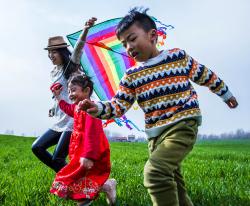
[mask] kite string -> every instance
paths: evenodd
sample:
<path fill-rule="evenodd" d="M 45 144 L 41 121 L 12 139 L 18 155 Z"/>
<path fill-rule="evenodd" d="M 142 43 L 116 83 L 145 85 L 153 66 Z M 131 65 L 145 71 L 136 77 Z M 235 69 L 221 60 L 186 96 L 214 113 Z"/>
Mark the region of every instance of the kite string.
<path fill-rule="evenodd" d="M 65 69 L 62 73 L 57 79 L 53 81 L 53 85 L 55 83 L 64 75 L 68 68 L 71 61 L 71 56 L 70 59 L 68 63 L 67 64 Z"/>

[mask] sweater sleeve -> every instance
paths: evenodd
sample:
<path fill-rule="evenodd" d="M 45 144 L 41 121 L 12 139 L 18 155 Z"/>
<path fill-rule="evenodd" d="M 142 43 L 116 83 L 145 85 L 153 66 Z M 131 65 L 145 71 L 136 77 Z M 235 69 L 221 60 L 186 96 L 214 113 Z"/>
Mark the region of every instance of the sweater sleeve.
<path fill-rule="evenodd" d="M 86 115 L 85 129 L 84 138 L 84 149 L 81 156 L 92 160 L 98 160 L 99 156 L 100 158 L 101 150 L 101 138 L 103 134 L 102 124 L 101 120 L 93 117 L 87 114 Z"/>
<path fill-rule="evenodd" d="M 109 101 L 102 101 L 96 102 L 98 107 L 98 111 L 96 115 L 95 116 L 101 119 L 105 119 L 118 118 L 120 117 L 128 111 L 131 106 L 132 106 L 136 99 L 135 90 L 133 83 L 129 75 L 125 74 L 121 80 L 119 86 L 118 90 L 115 96 Z"/>
<path fill-rule="evenodd" d="M 190 56 L 186 54 L 187 64 L 189 79 L 190 79 L 197 84 L 201 86 L 205 86 L 209 88 L 212 92 L 216 94 L 220 97 L 225 101 L 226 101 L 233 96 L 228 87 L 224 82 L 224 81 L 219 78 L 216 74 L 205 66 L 199 63 Z"/>
<path fill-rule="evenodd" d="M 74 110 L 76 105 L 74 104 L 70 104 L 63 100 L 61 100 L 60 99 L 59 104 L 60 109 L 68 115 L 72 117 L 74 117 Z"/>

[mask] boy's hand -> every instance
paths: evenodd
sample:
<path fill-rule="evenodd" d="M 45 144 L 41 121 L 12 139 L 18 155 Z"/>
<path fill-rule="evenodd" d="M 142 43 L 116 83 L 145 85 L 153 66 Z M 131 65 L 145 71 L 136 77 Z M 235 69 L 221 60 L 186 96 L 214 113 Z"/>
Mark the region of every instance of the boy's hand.
<path fill-rule="evenodd" d="M 238 103 L 235 97 L 233 95 L 231 98 L 224 102 L 231 108 L 236 108 L 238 105 Z"/>
<path fill-rule="evenodd" d="M 80 161 L 80 165 L 82 168 L 82 166 L 86 168 L 87 169 L 91 169 L 93 167 L 94 163 L 92 160 L 85 158 L 80 158 L 79 163 Z"/>
<path fill-rule="evenodd" d="M 81 110 L 88 112 L 86 113 L 94 114 L 98 112 L 98 108 L 96 104 L 93 102 L 87 99 L 84 100 L 79 102 L 78 105 L 78 109 Z"/>

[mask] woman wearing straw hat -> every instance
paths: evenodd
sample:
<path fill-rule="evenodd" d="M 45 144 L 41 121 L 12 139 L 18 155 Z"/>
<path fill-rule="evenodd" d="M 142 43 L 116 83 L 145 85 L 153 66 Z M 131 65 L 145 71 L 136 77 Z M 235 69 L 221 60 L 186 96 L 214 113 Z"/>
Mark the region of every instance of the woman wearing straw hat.
<path fill-rule="evenodd" d="M 71 134 L 73 126 L 73 119 L 66 114 L 62 111 L 60 109 L 57 102 L 55 100 L 53 108 L 49 110 L 49 117 L 56 117 L 56 123 L 46 131 L 43 135 L 36 139 L 32 146 L 32 150 L 35 155 L 45 164 L 57 172 L 67 164 L 65 160 L 68 153 L 68 148 Z M 48 54 L 49 58 L 55 66 L 52 70 L 51 73 L 52 84 L 50 88 L 52 92 L 59 87 L 61 87 L 61 95 L 63 99 L 67 102 L 71 102 L 68 97 L 67 81 L 72 74 L 80 71 L 80 60 L 82 53 L 82 49 L 84 45 L 84 40 L 86 39 L 87 31 L 86 29 L 81 35 L 72 53 L 66 48 L 69 46 L 64 40 L 62 36 L 57 36 L 49 38 L 48 45 L 44 50 L 48 50 Z M 51 154 L 46 150 L 53 145 L 56 145 L 54 152 Z M 92 17 L 93 23 L 95 21 Z"/>

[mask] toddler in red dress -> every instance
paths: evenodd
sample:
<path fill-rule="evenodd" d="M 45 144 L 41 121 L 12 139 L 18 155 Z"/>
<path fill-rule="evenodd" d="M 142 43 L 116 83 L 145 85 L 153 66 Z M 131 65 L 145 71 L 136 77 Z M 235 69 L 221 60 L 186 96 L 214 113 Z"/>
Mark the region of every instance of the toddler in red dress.
<path fill-rule="evenodd" d="M 77 104 L 84 99 L 89 99 L 93 91 L 93 83 L 88 76 L 76 75 L 69 80 L 68 86 L 69 92 L 69 97 L 73 104 L 69 104 L 60 98 L 60 89 L 54 91 L 55 96 L 59 102 L 60 109 L 70 116 L 74 118 L 74 126 L 70 141 L 69 150 L 69 156 L 70 162 L 56 174 L 56 176 L 51 188 L 50 192 L 59 196 L 59 197 L 72 199 L 77 201 L 79 206 L 90 205 L 92 201 L 98 197 L 99 192 L 102 191 L 106 192 L 110 205 L 114 204 L 116 196 L 116 181 L 113 179 L 108 179 L 110 174 L 111 167 L 110 160 L 110 152 L 109 143 L 104 133 L 101 120 L 91 116 L 82 110 L 78 110 Z"/>

